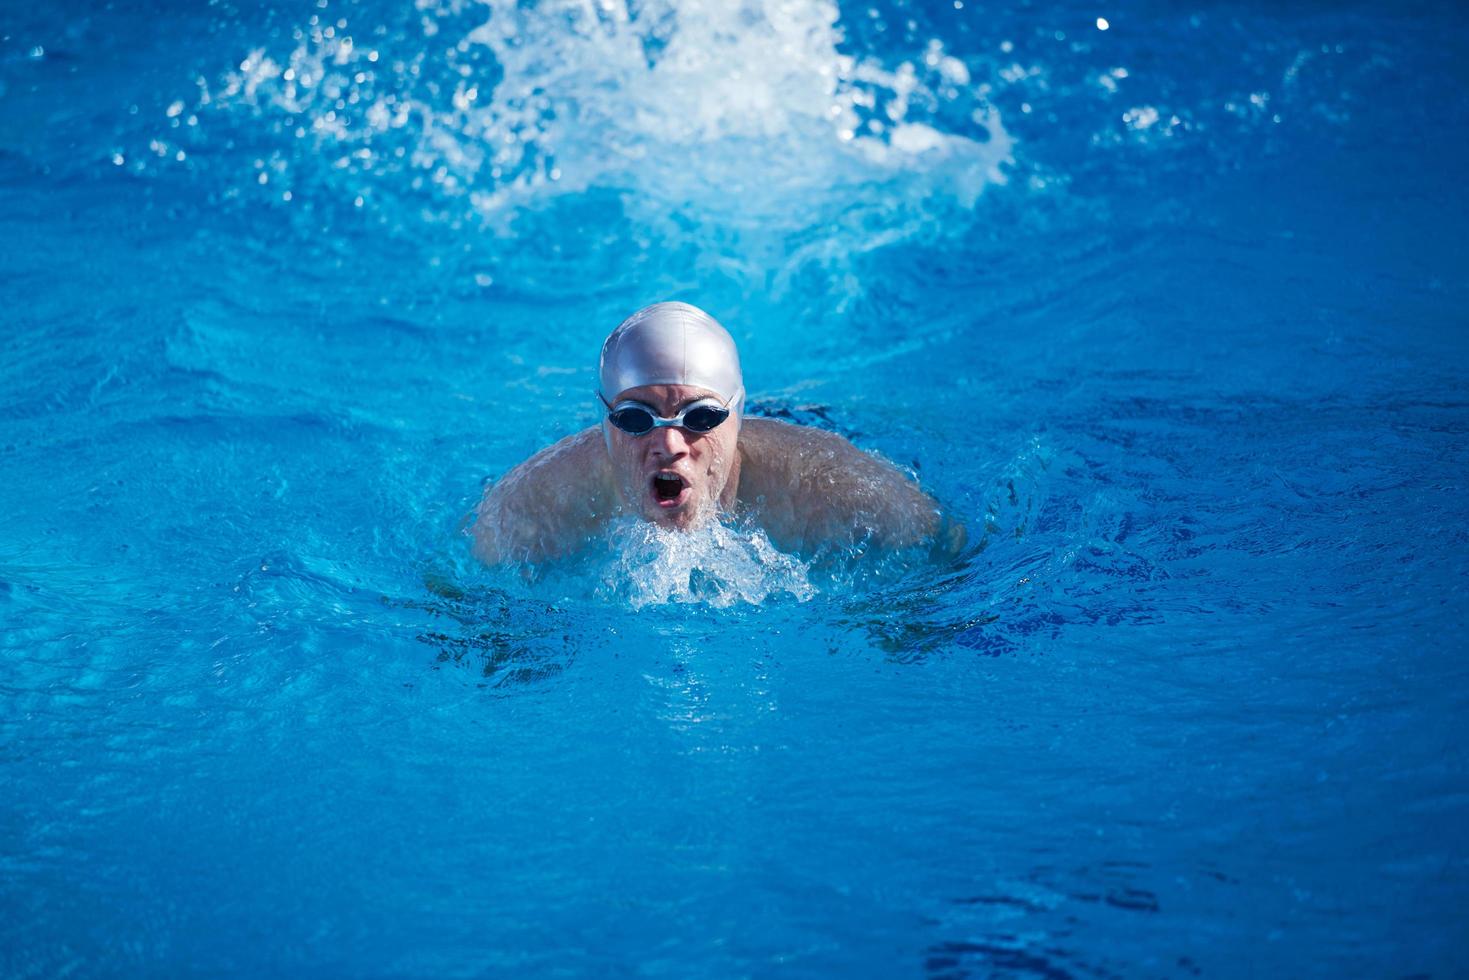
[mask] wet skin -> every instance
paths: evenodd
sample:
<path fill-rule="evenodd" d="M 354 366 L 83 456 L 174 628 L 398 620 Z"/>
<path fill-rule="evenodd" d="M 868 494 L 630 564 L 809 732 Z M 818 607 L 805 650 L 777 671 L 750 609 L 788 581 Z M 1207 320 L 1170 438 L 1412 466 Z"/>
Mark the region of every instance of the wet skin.
<path fill-rule="evenodd" d="M 717 517 L 719 511 L 732 509 L 737 493 L 740 458 L 738 447 L 740 421 L 733 413 L 724 423 L 704 434 L 675 426 L 655 428 L 642 436 L 626 433 L 604 422 L 609 459 L 623 507 L 651 522 L 667 527 L 686 529 Z M 678 385 L 649 385 L 623 391 L 612 403 L 633 400 L 653 409 L 660 417 L 672 418 L 689 405 L 709 398 L 723 405 L 723 400 L 707 389 Z"/>
<path fill-rule="evenodd" d="M 577 550 L 611 520 L 631 515 L 669 528 L 686 530 L 723 515 L 737 514 L 765 530 L 776 547 L 797 553 L 857 545 L 890 549 L 933 543 L 936 553 L 955 554 L 964 544 L 963 527 L 945 522 L 935 502 L 892 464 L 827 431 L 761 418 L 732 417 L 706 434 L 665 426 L 642 436 L 629 435 L 605 423 L 559 441 L 510 471 L 484 493 L 472 530 L 475 555 L 488 564 L 547 561 Z M 713 393 L 706 389 L 674 385 L 650 385 L 622 391 L 612 403 L 637 399 L 666 419 Z"/>

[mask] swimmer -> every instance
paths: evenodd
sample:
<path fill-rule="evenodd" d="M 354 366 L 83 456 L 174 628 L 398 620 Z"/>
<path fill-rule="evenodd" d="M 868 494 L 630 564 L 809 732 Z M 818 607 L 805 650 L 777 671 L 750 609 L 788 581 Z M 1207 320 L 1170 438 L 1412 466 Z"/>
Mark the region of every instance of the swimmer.
<path fill-rule="evenodd" d="M 598 395 L 602 424 L 563 439 L 511 470 L 484 493 L 472 530 L 474 554 L 487 564 L 536 563 L 573 553 L 610 521 L 630 515 L 670 529 L 688 529 L 723 518 L 749 519 L 782 551 L 811 553 L 831 547 L 907 548 L 928 544 L 940 553 L 955 554 L 964 546 L 964 527 L 946 522 L 935 501 L 895 466 L 830 432 L 767 418 L 744 418 L 745 389 L 734 339 L 711 315 L 684 302 L 661 302 L 634 313 L 607 337 L 600 355 Z"/>

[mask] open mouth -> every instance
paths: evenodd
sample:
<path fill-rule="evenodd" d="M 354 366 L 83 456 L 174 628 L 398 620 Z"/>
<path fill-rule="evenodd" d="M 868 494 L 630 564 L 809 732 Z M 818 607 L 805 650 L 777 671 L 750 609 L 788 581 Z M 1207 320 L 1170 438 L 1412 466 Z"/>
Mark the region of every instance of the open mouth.
<path fill-rule="evenodd" d="M 651 482 L 651 488 L 653 499 L 658 506 L 664 508 L 673 508 L 679 506 L 685 499 L 690 489 L 684 479 L 676 473 L 662 472 L 653 475 Z"/>

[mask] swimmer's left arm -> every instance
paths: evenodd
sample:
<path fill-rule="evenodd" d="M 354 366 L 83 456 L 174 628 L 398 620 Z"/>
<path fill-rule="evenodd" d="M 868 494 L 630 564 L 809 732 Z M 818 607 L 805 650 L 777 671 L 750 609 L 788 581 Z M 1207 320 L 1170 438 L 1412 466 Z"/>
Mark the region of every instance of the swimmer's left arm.
<path fill-rule="evenodd" d="M 747 420 L 755 468 L 761 471 L 759 493 L 772 503 L 783 498 L 785 505 L 768 508 L 798 525 L 787 530 L 787 537 L 807 547 L 843 542 L 862 543 L 897 550 L 931 543 L 936 558 L 953 557 L 966 543 L 963 525 L 953 522 L 917 483 L 887 460 L 862 450 L 835 433 L 770 420 Z"/>
<path fill-rule="evenodd" d="M 921 489 L 916 482 L 890 462 L 844 440 L 833 461 L 835 468 L 824 477 L 832 519 L 853 529 L 853 533 L 879 548 L 905 549 L 929 543 L 937 545 L 940 535 L 948 533 L 947 522 L 936 501 Z"/>

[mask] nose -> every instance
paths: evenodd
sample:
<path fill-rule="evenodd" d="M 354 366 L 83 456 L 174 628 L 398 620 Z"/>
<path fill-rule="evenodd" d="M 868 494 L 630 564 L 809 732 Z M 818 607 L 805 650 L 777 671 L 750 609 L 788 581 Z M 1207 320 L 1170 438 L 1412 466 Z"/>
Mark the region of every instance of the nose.
<path fill-rule="evenodd" d="M 677 426 L 658 427 L 646 437 L 650 440 L 650 451 L 657 458 L 675 461 L 688 453 L 688 442 L 686 433 Z"/>

